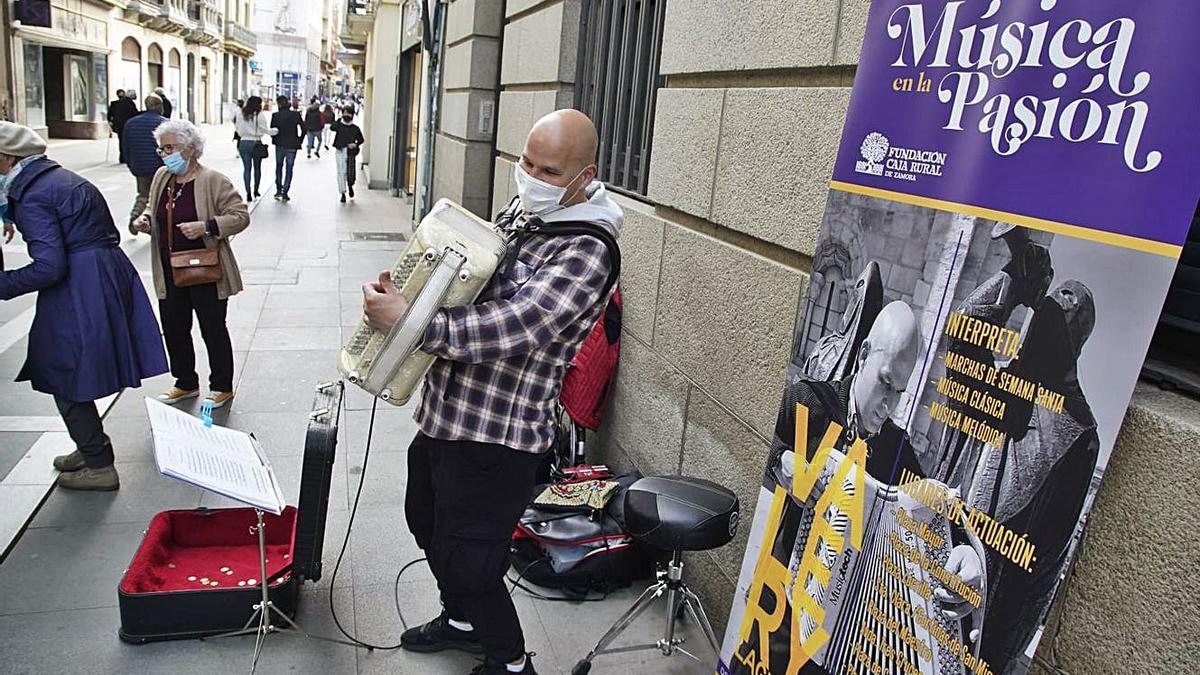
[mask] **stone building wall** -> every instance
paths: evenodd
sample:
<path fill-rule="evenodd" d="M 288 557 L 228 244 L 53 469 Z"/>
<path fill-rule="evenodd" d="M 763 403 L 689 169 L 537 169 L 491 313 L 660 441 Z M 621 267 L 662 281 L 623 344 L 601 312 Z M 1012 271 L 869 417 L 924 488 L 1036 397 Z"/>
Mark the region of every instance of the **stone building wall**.
<path fill-rule="evenodd" d="M 559 108 L 572 107 L 574 96 L 574 78 L 580 19 L 580 0 L 507 0 L 504 4 L 504 37 L 500 78 L 501 91 L 497 116 L 496 151 L 492 190 L 494 211 L 515 195 L 515 184 L 512 177 L 514 165 L 522 151 L 526 134 L 538 118 Z"/>
<path fill-rule="evenodd" d="M 482 217 L 488 217 L 492 163 L 491 151 L 495 131 L 496 109 L 495 93 L 501 44 L 500 37 L 504 10 L 502 0 L 456 0 L 448 4 L 440 118 L 435 143 L 435 162 L 432 192 L 433 200 L 445 197 L 454 200 Z"/>

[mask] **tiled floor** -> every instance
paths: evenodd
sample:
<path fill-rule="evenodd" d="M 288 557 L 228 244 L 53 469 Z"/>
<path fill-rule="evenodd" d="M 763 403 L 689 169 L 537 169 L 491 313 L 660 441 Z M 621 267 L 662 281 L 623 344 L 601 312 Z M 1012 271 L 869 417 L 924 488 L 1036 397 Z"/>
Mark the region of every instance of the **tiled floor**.
<path fill-rule="evenodd" d="M 169 386 L 170 376 L 162 376 L 120 396 L 105 420 L 117 450 L 122 487 L 117 493 L 81 494 L 53 490 L 0 567 L 0 671 L 7 673 L 231 673 L 248 671 L 254 640 L 182 641 L 134 646 L 120 642 L 116 586 L 152 515 L 162 509 L 225 506 L 227 501 L 157 474 L 140 398 Z M 350 232 L 409 232 L 408 205 L 380 191 L 360 190 L 357 201 L 343 206 L 336 201 L 332 159 L 297 160 L 292 203 L 262 202 L 254 212 L 251 228 L 233 243 L 246 276 L 247 290 L 230 301 L 229 321 L 236 353 L 238 395 L 231 406 L 217 414 L 217 423 L 256 433 L 293 504 L 296 499 L 305 426 L 315 384 L 335 378 L 334 357 L 345 333 L 360 317 L 360 283 L 391 263 L 401 242 L 352 241 Z M 314 634 L 338 635 L 329 609 L 330 591 L 342 625 L 366 641 L 396 642 L 404 620 L 411 626 L 436 614 L 436 589 L 425 565 L 413 566 L 396 585 L 400 565 L 422 556 L 405 525 L 402 503 L 407 474 L 405 449 L 415 432 L 411 407 L 379 406 L 364 478 L 364 451 L 372 399 L 361 392 L 348 390 L 327 521 L 323 579 L 304 588 L 297 621 Z M 565 673 L 641 592 L 640 583 L 601 602 L 571 603 L 538 601 L 518 589 L 515 595 L 528 643 L 540 673 Z M 399 651 L 368 651 L 285 636 L 270 637 L 259 673 L 467 673 L 477 661 L 463 654 L 418 655 Z M 0 354 L 0 416 L 33 415 L 53 421 L 54 409 L 46 396 L 29 392 L 28 385 L 8 383 L 21 363 L 24 342 Z M 712 660 L 702 665 L 679 654 L 668 659 L 652 651 L 599 657 L 592 673 L 712 673 Z M 0 425 L 0 475 L 6 474 L 44 435 L 40 431 L 7 431 Z M 652 642 L 660 636 L 664 610 L 656 608 L 641 617 L 622 643 Z M 337 581 L 331 577 L 360 478 L 364 480 L 358 512 Z M 240 183 L 240 172 L 228 147 L 210 147 L 211 161 Z M 698 631 L 686 620 L 681 626 L 689 648 L 704 658 L 712 657 Z M 145 270 L 149 253 L 142 248 L 133 258 Z M 204 379 L 204 351 L 197 333 L 198 362 Z"/>

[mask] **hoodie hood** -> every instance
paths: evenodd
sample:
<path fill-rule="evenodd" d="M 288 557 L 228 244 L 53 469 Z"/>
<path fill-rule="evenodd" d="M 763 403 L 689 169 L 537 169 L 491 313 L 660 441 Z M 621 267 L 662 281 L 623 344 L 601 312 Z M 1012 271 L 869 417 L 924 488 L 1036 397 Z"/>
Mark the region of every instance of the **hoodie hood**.
<path fill-rule="evenodd" d="M 617 240 L 624 217 L 621 207 L 612 200 L 603 184 L 598 181 L 594 181 L 586 188 L 589 197 L 586 202 L 560 209 L 540 218 L 547 223 L 573 221 L 584 221 L 599 225 L 611 234 Z"/>

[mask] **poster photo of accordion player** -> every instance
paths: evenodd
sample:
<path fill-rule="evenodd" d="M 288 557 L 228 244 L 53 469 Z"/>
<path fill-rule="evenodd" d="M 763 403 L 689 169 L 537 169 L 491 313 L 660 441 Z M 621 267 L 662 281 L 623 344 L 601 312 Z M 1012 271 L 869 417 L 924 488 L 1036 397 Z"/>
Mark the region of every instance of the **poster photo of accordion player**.
<path fill-rule="evenodd" d="M 1119 356 L 1145 346 L 1123 324 L 1153 325 L 1158 306 L 1132 270 L 1168 278 L 1172 270 L 1156 256 L 941 210 L 833 190 L 828 203 L 803 312 L 798 322 L 788 373 L 718 672 L 751 675 L 807 673 L 1019 674 L 1027 672 L 1053 598 L 1061 585 L 1119 428 L 1139 365 Z"/>

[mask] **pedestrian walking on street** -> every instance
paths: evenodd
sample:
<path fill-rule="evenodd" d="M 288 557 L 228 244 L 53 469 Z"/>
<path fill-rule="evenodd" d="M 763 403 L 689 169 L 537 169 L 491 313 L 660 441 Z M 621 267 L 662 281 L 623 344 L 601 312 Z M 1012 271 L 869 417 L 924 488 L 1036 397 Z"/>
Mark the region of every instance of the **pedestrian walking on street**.
<path fill-rule="evenodd" d="M 160 86 L 155 88 L 153 92 L 156 95 L 162 100 L 162 115 L 169 120 L 172 116 L 173 107 L 172 103 L 167 96 L 164 88 Z"/>
<path fill-rule="evenodd" d="M 132 90 L 124 91 L 118 90 L 116 99 L 110 103 L 107 118 L 112 130 L 118 136 L 119 156 L 118 161 L 123 164 L 127 162 L 121 146 L 121 138 L 125 123 L 139 112 L 135 103 L 136 91 Z"/>
<path fill-rule="evenodd" d="M 288 98 L 280 95 L 276 100 L 280 110 L 271 116 L 271 126 L 274 131 L 273 138 L 276 154 L 275 183 L 276 187 L 275 200 L 290 201 L 289 191 L 293 176 L 295 158 L 301 146 L 304 133 L 304 122 L 299 112 L 293 109 Z"/>
<path fill-rule="evenodd" d="M 125 89 L 116 89 L 116 98 L 108 103 L 108 109 L 106 118 L 111 127 L 114 122 L 116 112 L 125 96 Z"/>
<path fill-rule="evenodd" d="M 235 125 L 235 133 L 238 138 L 238 149 L 243 165 L 243 176 L 246 201 L 260 197 L 261 169 L 262 159 L 268 156 L 267 146 L 261 140 L 264 135 L 275 135 L 277 130 L 271 128 L 270 118 L 263 110 L 263 100 L 257 96 L 250 96 L 242 108 Z M 253 182 L 250 181 L 253 173 Z"/>
<path fill-rule="evenodd" d="M 137 184 L 137 194 L 128 219 L 128 228 L 131 234 L 137 235 L 132 223 L 145 209 L 150 193 L 150 185 L 155 173 L 164 165 L 157 153 L 157 142 L 154 135 L 154 130 L 168 119 L 162 114 L 164 102 L 156 95 L 152 94 L 145 98 L 145 110 L 126 122 L 121 140 L 122 146 L 122 153 L 127 159 L 127 165 Z"/>
<path fill-rule="evenodd" d="M 316 157 L 320 159 L 320 153 L 322 142 L 322 134 L 324 126 L 324 122 L 317 98 L 313 97 L 310 102 L 310 106 L 306 110 L 304 118 L 304 124 L 307 138 L 306 145 L 307 157 L 311 158 L 314 152 L 314 145 Z"/>
<path fill-rule="evenodd" d="M 359 127 L 353 123 L 354 112 L 352 107 L 347 106 L 343 111 L 342 119 L 334 122 L 331 126 L 334 134 L 333 146 L 335 150 L 335 161 L 337 169 L 337 179 L 342 203 L 347 202 L 347 192 L 350 198 L 355 198 L 354 187 L 356 179 L 356 167 L 359 150 L 365 140 Z"/>
<path fill-rule="evenodd" d="M 240 273 L 230 245 L 230 238 L 248 227 L 250 221 L 248 209 L 230 180 L 224 174 L 198 163 L 204 149 L 204 140 L 198 127 L 186 120 L 171 120 L 159 127 L 155 134 L 165 166 L 155 175 L 151 189 L 152 201 L 134 224 L 140 232 L 150 234 L 152 245 L 152 272 L 172 374 L 175 378 L 175 386 L 158 396 L 158 400 L 172 405 L 199 396 L 199 379 L 195 369 L 195 353 L 191 335 L 193 315 L 197 318 L 209 358 L 210 390 L 205 399 L 216 408 L 226 405 L 233 397 L 234 362 L 232 345 L 226 322 L 228 299 L 243 289 Z M 217 251 L 219 279 L 213 282 L 185 285 L 176 284 L 176 271 L 170 264 L 173 251 Z"/>
<path fill-rule="evenodd" d="M 322 110 L 322 118 L 324 126 L 324 145 L 326 150 L 329 149 L 332 138 L 332 125 L 337 119 L 336 113 L 332 105 L 326 103 Z"/>
<path fill-rule="evenodd" d="M 111 444 L 94 401 L 127 388 L 138 388 L 143 380 L 165 372 L 167 364 L 157 322 L 137 271 L 119 246 L 120 236 L 103 195 L 93 184 L 45 157 L 46 143 L 29 127 L 0 121 L 0 199 L 27 244 L 31 264 L 15 270 L 0 271 L 0 299 L 6 300 L 37 291 L 37 309 L 29 335 L 28 357 L 16 380 L 30 382 L 34 390 L 52 395 L 76 450 L 53 460 L 60 488 L 83 490 L 114 490 L 120 488 Z M 11 236 L 11 226 L 5 224 L 6 236 Z"/>

